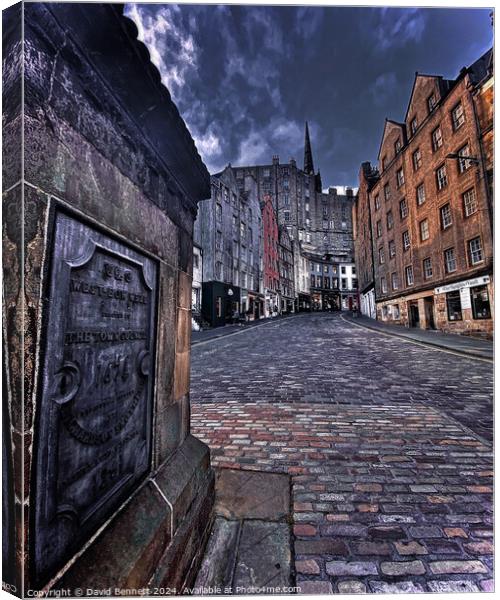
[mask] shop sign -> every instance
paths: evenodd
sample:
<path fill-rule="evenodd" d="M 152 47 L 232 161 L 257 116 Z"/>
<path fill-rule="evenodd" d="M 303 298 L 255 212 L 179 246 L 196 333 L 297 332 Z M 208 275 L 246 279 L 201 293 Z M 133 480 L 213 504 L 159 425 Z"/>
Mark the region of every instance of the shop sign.
<path fill-rule="evenodd" d="M 490 277 L 488 275 L 480 277 L 447 285 L 435 288 L 434 293 L 439 294 L 460 290 L 463 288 L 468 288 L 488 284 L 490 281 Z"/>

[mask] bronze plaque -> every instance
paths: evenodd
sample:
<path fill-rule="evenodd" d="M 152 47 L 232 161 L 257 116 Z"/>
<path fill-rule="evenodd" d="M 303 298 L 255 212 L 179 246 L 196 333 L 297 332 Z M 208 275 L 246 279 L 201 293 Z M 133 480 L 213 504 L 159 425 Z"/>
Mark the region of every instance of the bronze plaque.
<path fill-rule="evenodd" d="M 37 427 L 34 558 L 38 581 L 47 578 L 68 559 L 127 497 L 149 469 L 150 460 L 157 266 L 152 259 L 60 212 L 56 217 L 48 307 L 47 338 L 43 374 L 43 387 Z"/>

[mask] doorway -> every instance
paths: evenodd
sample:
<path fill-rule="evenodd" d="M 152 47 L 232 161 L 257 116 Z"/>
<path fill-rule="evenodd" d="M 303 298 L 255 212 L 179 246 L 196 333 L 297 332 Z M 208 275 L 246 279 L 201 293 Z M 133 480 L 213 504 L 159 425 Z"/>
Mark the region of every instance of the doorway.
<path fill-rule="evenodd" d="M 411 302 L 409 305 L 409 319 L 410 327 L 415 328 L 421 327 L 420 326 L 420 322 L 418 304 L 417 302 Z"/>
<path fill-rule="evenodd" d="M 426 317 L 427 328 L 434 330 L 436 329 L 434 315 L 434 301 L 432 297 L 426 297 L 424 299 L 425 319 Z"/>

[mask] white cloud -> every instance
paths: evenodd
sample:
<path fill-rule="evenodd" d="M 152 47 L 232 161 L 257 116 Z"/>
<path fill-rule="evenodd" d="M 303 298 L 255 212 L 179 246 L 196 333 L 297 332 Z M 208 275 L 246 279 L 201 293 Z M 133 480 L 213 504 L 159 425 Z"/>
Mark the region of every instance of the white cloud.
<path fill-rule="evenodd" d="M 162 80 L 176 102 L 180 95 L 187 78 L 197 71 L 197 57 L 198 51 L 191 33 L 185 30 L 181 22 L 182 16 L 178 5 L 162 5 L 152 12 L 147 5 L 129 4 L 125 8 L 125 15 L 132 19 L 138 28 L 138 39 L 147 46 L 153 63 L 159 70 Z M 194 28 L 196 23 L 193 21 L 189 24 Z"/>
<path fill-rule="evenodd" d="M 270 163 L 272 156 L 286 148 L 287 155 L 280 157 L 282 161 L 287 161 L 291 158 L 297 159 L 299 166 L 303 156 L 304 130 L 304 124 L 297 121 L 288 120 L 284 117 L 275 117 L 266 125 L 259 126 L 254 123 L 249 135 L 242 140 L 239 146 L 238 157 L 235 163 L 240 165 L 263 164 Z M 315 122 L 309 122 L 309 129 L 314 140 L 314 133 L 318 128 Z"/>
<path fill-rule="evenodd" d="M 383 51 L 392 48 L 405 46 L 409 42 L 420 42 L 425 28 L 425 17 L 423 12 L 417 8 L 406 8 L 402 9 L 390 8 L 386 7 L 382 9 L 377 9 L 380 16 L 380 21 L 375 29 L 376 40 L 378 49 Z"/>

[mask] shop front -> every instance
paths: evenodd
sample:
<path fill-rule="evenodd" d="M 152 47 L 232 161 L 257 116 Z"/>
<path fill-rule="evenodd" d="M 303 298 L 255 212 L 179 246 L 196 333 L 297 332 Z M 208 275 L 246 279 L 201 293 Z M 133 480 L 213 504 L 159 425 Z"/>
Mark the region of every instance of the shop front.
<path fill-rule="evenodd" d="M 436 323 L 437 328 L 443 331 L 458 333 L 465 335 L 477 335 L 483 337 L 492 337 L 493 333 L 493 283 L 489 275 L 483 276 L 435 288 L 434 292 Z"/>
<path fill-rule="evenodd" d="M 261 294 L 256 292 L 248 291 L 248 307 L 245 313 L 245 318 L 250 321 L 257 320 L 264 317 L 264 296 Z"/>
<path fill-rule="evenodd" d="M 299 293 L 297 301 L 297 312 L 309 312 L 311 309 L 311 298 L 310 294 Z"/>
<path fill-rule="evenodd" d="M 240 301 L 240 287 L 218 282 L 211 281 L 203 283 L 202 292 L 202 313 L 203 319 L 209 323 L 212 327 L 219 327 L 239 321 L 241 308 Z"/>

